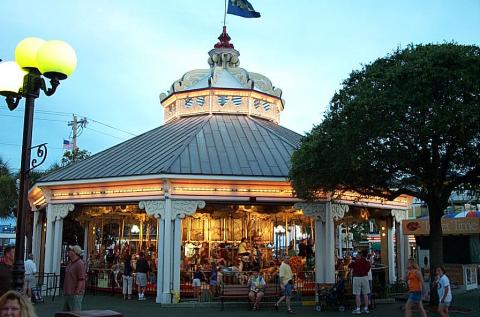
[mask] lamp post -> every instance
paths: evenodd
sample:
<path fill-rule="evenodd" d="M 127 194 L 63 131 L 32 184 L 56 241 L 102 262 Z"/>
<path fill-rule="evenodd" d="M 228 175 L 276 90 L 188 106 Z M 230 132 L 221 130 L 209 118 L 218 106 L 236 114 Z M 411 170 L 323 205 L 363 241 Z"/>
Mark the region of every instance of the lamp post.
<path fill-rule="evenodd" d="M 13 273 L 13 288 L 20 291 L 23 287 L 24 281 L 25 227 L 25 215 L 28 208 L 29 173 L 34 168 L 42 164 L 46 158 L 47 150 L 46 143 L 32 147 L 32 131 L 35 99 L 39 97 L 42 90 L 47 96 L 53 95 L 61 80 L 66 79 L 74 70 L 76 66 L 76 56 L 74 51 L 67 43 L 55 40 L 47 41 L 37 38 L 31 37 L 23 40 L 18 44 L 15 50 L 15 62 L 0 62 L 0 94 L 6 97 L 6 102 L 9 109 L 13 111 L 18 105 L 21 98 L 25 98 L 25 106 L 21 157 L 19 193 L 17 207 L 16 240 Z M 31 152 L 33 148 L 37 149 L 37 157 L 31 161 Z M 44 77 L 49 79 L 51 87 L 47 89 Z"/>

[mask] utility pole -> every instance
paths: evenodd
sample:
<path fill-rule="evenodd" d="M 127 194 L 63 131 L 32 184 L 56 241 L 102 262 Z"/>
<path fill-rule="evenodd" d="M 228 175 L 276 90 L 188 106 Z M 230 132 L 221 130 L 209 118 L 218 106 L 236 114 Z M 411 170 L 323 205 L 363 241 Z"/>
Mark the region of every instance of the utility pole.
<path fill-rule="evenodd" d="M 79 135 L 78 130 L 79 126 L 81 129 L 85 128 L 88 123 L 87 119 L 85 117 L 80 120 L 77 120 L 77 116 L 73 113 L 73 120 L 69 122 L 68 121 L 68 126 L 72 126 L 72 141 L 73 145 L 72 152 L 72 161 L 75 162 L 77 158 L 78 150 L 77 143 L 77 139 Z"/>

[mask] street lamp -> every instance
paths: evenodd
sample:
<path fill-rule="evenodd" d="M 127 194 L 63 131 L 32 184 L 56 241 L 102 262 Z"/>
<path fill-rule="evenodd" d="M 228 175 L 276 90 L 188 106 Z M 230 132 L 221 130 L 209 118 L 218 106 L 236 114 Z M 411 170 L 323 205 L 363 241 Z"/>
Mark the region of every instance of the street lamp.
<path fill-rule="evenodd" d="M 35 99 L 39 97 L 41 89 L 48 96 L 53 95 L 61 80 L 66 79 L 75 69 L 77 60 L 75 52 L 67 43 L 55 40 L 47 41 L 37 38 L 32 37 L 22 40 L 15 49 L 15 62 L 0 62 L 0 94 L 6 97 L 7 106 L 11 110 L 16 109 L 21 98 L 25 98 L 25 105 L 20 174 L 19 194 L 17 208 L 16 240 L 15 247 L 15 257 L 13 271 L 13 288 L 21 291 L 24 281 L 24 258 L 25 248 L 24 244 L 25 232 L 25 214 L 28 207 L 29 174 L 32 169 L 42 164 L 46 160 L 47 149 L 45 143 L 34 147 L 37 151 L 37 157 L 30 162 L 32 146 L 32 131 Z M 51 87 L 47 89 L 44 77 L 49 79 Z"/>

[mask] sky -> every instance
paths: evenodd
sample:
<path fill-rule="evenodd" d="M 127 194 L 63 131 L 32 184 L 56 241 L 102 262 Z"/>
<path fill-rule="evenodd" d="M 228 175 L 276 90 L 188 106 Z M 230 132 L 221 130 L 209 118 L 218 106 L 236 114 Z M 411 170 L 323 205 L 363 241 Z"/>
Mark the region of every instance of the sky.
<path fill-rule="evenodd" d="M 44 0 L 1 0 L 0 5 L 0 60 L 14 60 L 14 49 L 18 42 L 28 36 L 65 40 L 75 49 L 78 61 L 77 69 L 67 80 L 63 81 L 53 96 L 42 96 L 35 101 L 33 144 L 48 143 L 48 157 L 41 170 L 60 160 L 63 153 L 62 142 L 72 134 L 68 123 L 74 114 L 89 121 L 78 140 L 78 146 L 94 154 L 163 124 L 163 112 L 158 95 L 168 90 L 174 81 L 191 69 L 207 69 L 208 52 L 217 41 L 223 26 L 224 0 L 150 0 L 84 0 L 80 1 Z M 321 122 L 331 98 L 352 71 L 409 44 L 454 42 L 480 45 L 480 0 L 409 0 L 397 1 L 375 0 L 352 1 L 302 0 L 291 1 L 267 0 L 249 0 L 255 9 L 262 14 L 260 19 L 247 19 L 227 14 L 226 26 L 232 42 L 240 53 L 240 68 L 268 76 L 275 86 L 282 89 L 286 107 L 281 116 L 281 125 L 303 134 Z M 23 100 L 18 109 L 11 111 L 0 100 L 0 156 L 14 171 L 19 169 L 23 120 Z"/>

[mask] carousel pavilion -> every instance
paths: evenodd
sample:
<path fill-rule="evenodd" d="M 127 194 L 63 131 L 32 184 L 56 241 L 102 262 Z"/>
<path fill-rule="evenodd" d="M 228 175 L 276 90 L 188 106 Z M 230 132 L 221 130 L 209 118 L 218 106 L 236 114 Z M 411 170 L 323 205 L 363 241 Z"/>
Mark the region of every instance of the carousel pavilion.
<path fill-rule="evenodd" d="M 405 197 L 387 201 L 374 197 L 360 197 L 354 193 L 326 194 L 314 203 L 303 202 L 295 197 L 288 178 L 291 154 L 301 142 L 301 135 L 279 125 L 281 113 L 285 105 L 281 92 L 266 76 L 239 68 L 239 53 L 231 43 L 225 27 L 217 42 L 209 53 L 209 68 L 189 71 L 173 84 L 168 92 L 159 96 L 164 112 L 164 124 L 159 127 L 50 174 L 39 181 L 28 195 L 34 213 L 33 251 L 40 270 L 46 273 L 60 273 L 66 245 L 64 223 L 72 220 L 82 225 L 83 237 L 80 242 L 90 263 L 96 263 L 92 270 L 111 269 L 105 255 L 111 252 L 118 259 L 124 254 L 133 255 L 142 252 L 151 257 L 156 275 L 152 283 L 156 289 L 156 303 L 170 303 L 191 281 L 190 271 L 197 265 L 207 266 L 216 261 L 226 267 L 238 267 L 244 260 L 235 253 L 243 237 L 257 250 L 256 264 L 265 270 L 275 265 L 282 256 L 299 248 L 300 241 L 306 239 L 314 242 L 314 262 L 310 269 L 315 282 L 334 282 L 336 277 L 335 264 L 336 256 L 345 254 L 341 228 L 356 221 L 374 218 L 381 231 L 381 260 L 386 268 L 387 279 L 392 282 L 404 272 L 409 250 L 399 222 L 405 218 L 408 203 Z M 97 287 L 103 287 L 99 278 Z"/>

